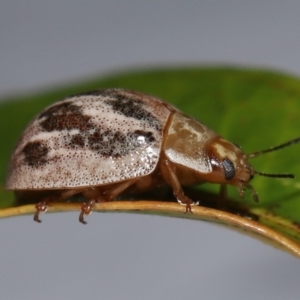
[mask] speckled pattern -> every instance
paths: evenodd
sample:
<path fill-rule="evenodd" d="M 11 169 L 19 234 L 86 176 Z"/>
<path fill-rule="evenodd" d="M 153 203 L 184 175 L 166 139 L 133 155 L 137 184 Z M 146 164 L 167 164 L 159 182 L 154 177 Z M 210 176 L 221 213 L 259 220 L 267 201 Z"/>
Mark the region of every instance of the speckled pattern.
<path fill-rule="evenodd" d="M 104 185 L 150 174 L 156 167 L 159 159 L 163 137 L 163 129 L 172 111 L 171 106 L 161 104 L 164 103 L 156 98 L 135 92 L 118 89 L 108 89 L 110 90 L 95 91 L 69 97 L 48 107 L 31 122 L 22 135 L 11 158 L 6 187 L 13 190 L 65 188 Z"/>

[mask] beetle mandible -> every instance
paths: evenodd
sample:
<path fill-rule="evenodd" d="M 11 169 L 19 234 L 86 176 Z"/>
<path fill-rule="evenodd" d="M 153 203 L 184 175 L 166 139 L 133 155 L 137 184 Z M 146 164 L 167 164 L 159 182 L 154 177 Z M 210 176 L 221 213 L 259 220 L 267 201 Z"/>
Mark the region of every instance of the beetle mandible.
<path fill-rule="evenodd" d="M 267 174 L 255 171 L 248 162 L 248 158 L 279 149 L 300 141 L 298 138 L 276 147 L 246 155 L 239 147 L 221 137 L 206 126 L 181 112 L 171 105 L 157 98 L 137 92 L 120 89 L 107 89 L 84 93 L 68 97 L 51 105 L 34 118 L 22 134 L 12 155 L 9 166 L 6 184 L 7 190 L 13 190 L 18 198 L 34 196 L 38 198 L 34 220 L 40 222 L 39 213 L 47 210 L 49 203 L 57 201 L 63 201 L 76 194 L 82 194 L 87 200 L 81 204 L 80 222 L 86 224 L 83 216 L 91 213 L 95 203 L 114 200 L 118 196 L 126 191 L 145 191 L 166 183 L 171 187 L 178 202 L 185 205 L 187 213 L 195 203 L 183 193 L 182 186 L 199 184 L 204 182 L 217 183 L 223 185 L 229 184 L 237 187 L 239 193 L 242 197 L 245 189 L 251 189 L 254 200 L 258 200 L 257 193 L 249 183 L 255 174 L 273 177 L 293 177 L 293 174 Z"/>

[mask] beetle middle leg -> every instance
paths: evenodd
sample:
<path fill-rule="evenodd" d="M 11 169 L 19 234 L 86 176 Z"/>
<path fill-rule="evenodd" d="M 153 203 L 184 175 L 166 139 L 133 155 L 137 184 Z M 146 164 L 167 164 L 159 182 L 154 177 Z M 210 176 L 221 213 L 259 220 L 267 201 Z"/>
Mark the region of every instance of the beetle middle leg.
<path fill-rule="evenodd" d="M 102 187 L 89 188 L 82 192 L 83 196 L 88 200 L 81 205 L 81 211 L 79 217 L 79 221 L 83 224 L 87 224 L 87 223 L 84 219 L 84 215 L 89 215 L 92 211 L 96 203 L 107 202 L 112 201 L 119 195 L 132 185 L 136 183 L 139 179 L 135 178 L 130 180 L 125 181 L 113 186 L 113 187 L 104 190 L 104 191 L 100 188 Z"/>
<path fill-rule="evenodd" d="M 176 175 L 174 166 L 166 159 L 166 160 L 162 162 L 161 168 L 162 174 L 167 184 L 168 184 L 172 187 L 174 196 L 177 198 L 178 203 L 183 204 L 181 205 L 186 205 L 186 212 L 192 212 L 191 206 L 193 205 L 197 205 L 200 203 L 196 202 L 196 203 L 186 196 L 183 191 L 180 183 Z"/>
<path fill-rule="evenodd" d="M 50 202 L 54 201 L 50 198 L 52 197 L 47 197 L 42 201 L 38 202 L 35 206 L 36 210 L 34 214 L 33 220 L 39 223 L 41 223 L 42 222 L 39 216 L 41 212 L 45 212 L 47 211 L 49 206 L 49 202 Z"/>

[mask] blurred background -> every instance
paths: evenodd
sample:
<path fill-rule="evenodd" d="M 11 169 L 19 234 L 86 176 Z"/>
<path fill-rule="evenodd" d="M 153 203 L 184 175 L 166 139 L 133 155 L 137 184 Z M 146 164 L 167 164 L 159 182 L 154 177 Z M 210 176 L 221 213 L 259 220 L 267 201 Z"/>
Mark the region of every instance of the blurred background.
<path fill-rule="evenodd" d="M 0 259 L 0 299 L 9 299 L 204 299 L 298 299 L 300 290 L 298 280 L 300 276 L 299 260 L 260 241 L 214 224 L 187 220 L 127 214 L 92 214 L 86 227 L 77 222 L 78 213 L 42 215 L 44 222 L 40 225 L 33 222 L 31 216 L 26 216 L 1 220 L 0 233 L 1 242 Z M 108 75 L 129 69 L 182 65 L 236 65 L 274 69 L 300 75 L 300 2 L 296 0 L 229 1 L 187 0 L 144 1 L 132 0 L 123 1 L 29 0 L 2 0 L 0 4 L 0 97 L 24 93 L 87 79 L 99 74 Z"/>

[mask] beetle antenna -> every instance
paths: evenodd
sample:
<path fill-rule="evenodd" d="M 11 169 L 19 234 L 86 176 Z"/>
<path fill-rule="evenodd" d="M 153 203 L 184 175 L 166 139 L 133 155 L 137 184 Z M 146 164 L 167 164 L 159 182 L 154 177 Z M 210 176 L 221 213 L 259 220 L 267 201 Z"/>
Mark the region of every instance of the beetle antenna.
<path fill-rule="evenodd" d="M 255 152 L 252 153 L 247 155 L 248 158 L 251 158 L 259 156 L 266 153 L 275 151 L 289 146 L 296 143 L 300 142 L 300 137 L 297 138 L 292 140 L 291 140 L 280 145 L 263 150 Z M 261 175 L 264 176 L 266 175 Z"/>
<path fill-rule="evenodd" d="M 294 174 L 272 174 L 256 171 L 254 169 L 254 174 L 255 174 L 266 177 L 279 178 L 295 178 Z"/>

